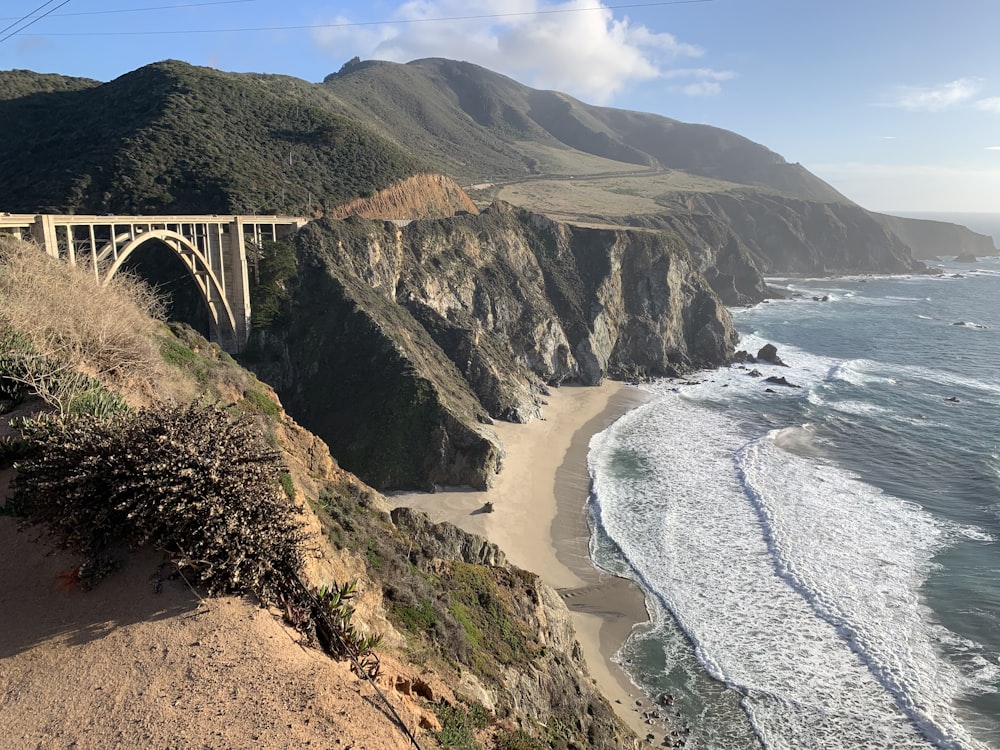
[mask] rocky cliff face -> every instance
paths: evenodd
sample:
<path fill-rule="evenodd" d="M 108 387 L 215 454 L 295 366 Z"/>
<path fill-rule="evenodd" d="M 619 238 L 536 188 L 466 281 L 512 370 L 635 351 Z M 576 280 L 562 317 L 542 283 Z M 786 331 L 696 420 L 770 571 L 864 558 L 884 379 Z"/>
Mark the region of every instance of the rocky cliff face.
<path fill-rule="evenodd" d="M 675 235 L 653 230 L 586 228 L 564 224 L 499 203 L 481 214 L 414 222 L 406 226 L 356 219 L 314 221 L 294 237 L 300 267 L 290 289 L 289 307 L 281 322 L 255 332 L 248 353 L 253 367 L 275 387 L 292 415 L 327 441 L 343 464 L 377 487 L 432 487 L 441 483 L 486 487 L 502 460 L 502 449 L 487 424 L 494 418 L 523 422 L 536 416 L 546 388 L 567 381 L 597 384 L 606 376 L 669 375 L 722 363 L 729 358 L 736 339 L 727 310 L 700 270 L 699 262 Z"/>
<path fill-rule="evenodd" d="M 563 733 L 570 736 L 537 746 L 579 747 L 582 740 L 588 748 L 637 748 L 642 746 L 621 723 L 590 677 L 565 604 L 556 591 L 531 574 L 509 565 L 496 545 L 448 524 L 431 524 L 423 513 L 406 508 L 396 508 L 391 515 L 393 525 L 412 543 L 411 562 L 428 576 L 443 576 L 456 564 L 461 574 L 469 574 L 461 566 L 477 566 L 479 576 L 494 581 L 483 589 L 496 591 L 496 601 L 504 603 L 493 616 L 509 618 L 511 630 L 522 629 L 532 639 L 522 660 L 509 662 L 473 684 L 465 675 L 463 689 L 497 714 L 511 717 L 521 728 L 548 724 L 550 737 Z"/>
<path fill-rule="evenodd" d="M 659 222 L 672 227 L 687 238 L 691 248 L 703 247 L 702 262 L 715 267 L 724 275 L 733 276 L 738 295 L 751 301 L 760 288 L 755 285 L 753 270 L 771 274 L 905 273 L 923 270 L 924 265 L 914 259 L 908 245 L 874 214 L 853 204 L 816 202 L 761 192 L 743 193 L 698 193 L 673 195 L 666 204 L 671 210 L 670 217 L 660 217 Z M 729 231 L 723 233 L 711 228 L 713 218 Z M 710 246 L 713 236 L 717 238 L 715 247 Z"/>

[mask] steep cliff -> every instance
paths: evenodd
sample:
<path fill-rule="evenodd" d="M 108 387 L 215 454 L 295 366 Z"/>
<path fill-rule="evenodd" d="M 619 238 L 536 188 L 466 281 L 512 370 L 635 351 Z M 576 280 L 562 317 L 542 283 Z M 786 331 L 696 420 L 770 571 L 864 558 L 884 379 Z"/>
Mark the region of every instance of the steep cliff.
<path fill-rule="evenodd" d="M 882 214 L 873 215 L 911 247 L 914 257 L 922 259 L 967 255 L 980 257 L 997 255 L 997 251 L 992 237 L 975 232 L 968 228 L 957 224 L 941 221 L 900 217 Z"/>
<path fill-rule="evenodd" d="M 879 220 L 878 216 L 853 204 L 816 202 L 768 193 L 747 191 L 731 193 L 678 193 L 663 200 L 664 207 L 670 209 L 672 218 L 659 220 L 667 225 L 704 223 L 706 217 L 713 217 L 723 223 L 731 233 L 722 246 L 722 261 L 718 269 L 746 267 L 748 253 L 755 267 L 764 273 L 785 274 L 903 273 L 923 270 L 925 265 L 914 259 L 907 244 Z M 744 285 L 752 283 L 752 273 L 745 277 Z M 656 219 L 646 218 L 646 223 L 656 223 Z"/>
<path fill-rule="evenodd" d="M 379 487 L 432 487 L 440 483 L 486 487 L 500 463 L 503 451 L 486 424 L 493 418 L 523 422 L 535 416 L 546 388 L 567 381 L 595 384 L 607 376 L 675 374 L 727 361 L 736 342 L 729 315 L 699 269 L 699 264 L 676 235 L 656 230 L 588 228 L 561 223 L 499 203 L 480 214 L 413 222 L 401 229 L 390 222 L 324 219 L 311 223 L 294 237 L 299 273 L 289 282 L 288 309 L 275 323 L 254 332 L 246 357 L 255 370 L 276 388 L 290 412 L 329 443 L 343 465 Z"/>

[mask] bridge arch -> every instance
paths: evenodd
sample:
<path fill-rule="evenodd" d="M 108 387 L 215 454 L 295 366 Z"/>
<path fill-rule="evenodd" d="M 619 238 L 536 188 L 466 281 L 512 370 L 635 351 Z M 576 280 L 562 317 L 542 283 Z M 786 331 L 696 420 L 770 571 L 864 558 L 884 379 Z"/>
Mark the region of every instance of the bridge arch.
<path fill-rule="evenodd" d="M 135 251 L 147 242 L 157 241 L 181 261 L 193 279 L 209 311 L 210 337 L 233 355 L 242 352 L 248 338 L 251 312 L 247 255 L 249 247 L 260 247 L 268 240 L 280 241 L 309 222 L 309 217 L 269 215 L 187 215 L 141 216 L 137 215 L 17 214 L 0 213 L 0 231 L 33 238 L 51 257 L 64 259 L 74 266 L 79 262 L 90 266 L 97 280 L 106 284 Z"/>
<path fill-rule="evenodd" d="M 194 280 L 209 311 L 209 324 L 218 340 L 227 348 L 238 341 L 237 321 L 227 297 L 224 283 L 211 267 L 209 260 L 199 248 L 183 235 L 169 229 L 150 229 L 135 236 L 119 247 L 116 242 L 105 245 L 97 254 L 100 283 L 107 284 L 120 269 L 124 263 L 138 248 L 151 241 L 159 241 L 171 249 L 182 261 Z"/>

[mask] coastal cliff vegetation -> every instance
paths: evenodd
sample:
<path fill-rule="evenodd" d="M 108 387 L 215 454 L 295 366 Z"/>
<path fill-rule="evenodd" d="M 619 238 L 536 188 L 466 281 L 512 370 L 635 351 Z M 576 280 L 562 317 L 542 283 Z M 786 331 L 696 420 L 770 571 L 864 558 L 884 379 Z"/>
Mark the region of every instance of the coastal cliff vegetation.
<path fill-rule="evenodd" d="M 99 288 L 91 274 L 45 256 L 37 247 L 4 238 L 0 254 L 0 335 L 22 343 L 0 359 L 3 410 L 20 412 L 41 394 L 17 357 L 58 341 L 60 346 L 45 350 L 46 377 L 54 380 L 84 373 L 101 397 L 73 398 L 20 421 L 19 437 L 3 439 L 3 461 L 17 470 L 3 513 L 44 532 L 39 543 L 70 549 L 79 560 L 62 585 L 86 589 L 105 585 L 124 568 L 138 564 L 128 550 L 150 548 L 163 552 L 170 564 L 148 571 L 164 587 L 172 570 L 206 594 L 248 596 L 285 620 L 291 637 L 324 645 L 331 637 L 313 607 L 329 598 L 336 622 L 398 716 L 399 747 L 406 747 L 407 731 L 419 733 L 421 747 L 513 748 L 582 746 L 608 748 L 639 746 L 589 679 L 563 601 L 535 575 L 510 566 L 495 545 L 407 509 L 388 513 L 386 499 L 335 464 L 324 444 L 287 417 L 271 390 L 191 330 L 147 317 L 149 293 L 132 280 L 122 279 L 120 288 Z M 112 367 L 118 339 L 111 345 L 93 332 L 112 327 L 124 315 L 133 339 L 124 346 L 122 370 Z M 85 306 L 66 318 L 46 305 L 71 282 Z M 288 583 L 301 578 L 316 598 L 295 598 Z M 91 739 L 119 730 L 98 721 L 88 729 Z M 148 358 L 139 370 L 127 365 L 133 348 Z M 32 321 L 20 316 L 30 297 L 39 313 Z M 156 697 L 139 695 L 121 709 L 129 711 Z M 112 409 L 94 408 L 103 398 L 114 404 Z M 87 327 L 73 327 L 80 315 Z"/>

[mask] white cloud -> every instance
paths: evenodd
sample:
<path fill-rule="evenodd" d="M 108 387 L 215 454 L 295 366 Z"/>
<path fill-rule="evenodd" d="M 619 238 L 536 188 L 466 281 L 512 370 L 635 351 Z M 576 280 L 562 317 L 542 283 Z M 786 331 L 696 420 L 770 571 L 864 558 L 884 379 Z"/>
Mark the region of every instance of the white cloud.
<path fill-rule="evenodd" d="M 977 109 L 984 111 L 991 112 L 1000 113 L 1000 97 L 992 97 L 980 99 L 974 102 L 973 106 Z"/>
<path fill-rule="evenodd" d="M 670 90 L 690 96 L 711 96 L 718 95 L 722 91 L 721 83 L 734 78 L 736 74 L 731 71 L 721 71 L 708 68 L 675 68 L 661 72 L 661 77 L 668 80 L 691 79 L 687 82 L 672 86 Z"/>
<path fill-rule="evenodd" d="M 911 111 L 924 111 L 933 112 L 942 111 L 967 102 L 976 96 L 981 88 L 981 79 L 975 78 L 963 78 L 933 87 L 920 87 L 904 86 L 898 87 L 895 95 L 890 104 Z"/>
<path fill-rule="evenodd" d="M 984 148 L 986 149 L 984 150 L 996 151 L 1000 151 L 1000 146 L 989 146 Z"/>
<path fill-rule="evenodd" d="M 539 88 L 562 90 L 591 102 L 606 103 L 632 85 L 666 76 L 670 65 L 681 59 L 703 56 L 703 50 L 666 32 L 656 32 L 625 17 L 616 17 L 614 10 L 592 0 L 508 0 L 500 12 L 493 0 L 414 0 L 400 4 L 390 16 L 391 23 L 359 26 L 347 24 L 345 17 L 329 22 L 345 24 L 316 30 L 313 41 L 341 61 L 358 54 L 363 59 L 381 59 L 404 62 L 425 57 L 444 57 L 472 62 L 511 76 Z M 731 73 L 716 73 L 714 78 L 706 75 L 686 85 L 702 89 L 691 93 L 716 93 Z"/>

